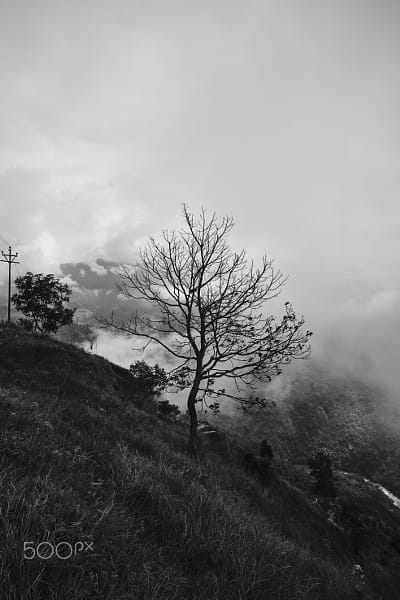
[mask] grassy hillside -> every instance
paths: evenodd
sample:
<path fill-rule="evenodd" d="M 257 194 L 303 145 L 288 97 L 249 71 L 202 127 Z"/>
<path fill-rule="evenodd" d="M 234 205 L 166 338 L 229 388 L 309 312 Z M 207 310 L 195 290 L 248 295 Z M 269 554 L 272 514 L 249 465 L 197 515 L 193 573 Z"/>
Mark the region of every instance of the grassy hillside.
<path fill-rule="evenodd" d="M 52 339 L 28 334 L 15 327 L 0 327 L 0 478 L 1 535 L 0 598 L 6 600 L 87 599 L 132 600 L 214 600 L 375 599 L 398 598 L 399 585 L 397 540 L 387 532 L 399 530 L 400 518 L 390 501 L 354 476 L 341 476 L 338 482 L 339 498 L 335 507 L 314 503 L 308 473 L 292 466 L 282 447 L 266 495 L 257 481 L 243 470 L 242 453 L 258 443 L 261 432 L 231 434 L 227 431 L 204 438 L 204 454 L 200 462 L 185 454 L 186 426 L 159 418 L 150 401 L 145 402 L 129 372 L 103 359 Z M 349 531 L 352 506 L 368 523 L 359 532 L 357 553 Z M 24 558 L 24 542 L 35 548 L 44 541 L 42 557 Z M 61 543 L 59 556 L 46 557 L 46 550 Z M 65 560 L 68 545 L 78 544 L 76 554 Z M 337 511 L 345 505 L 343 516 Z"/>

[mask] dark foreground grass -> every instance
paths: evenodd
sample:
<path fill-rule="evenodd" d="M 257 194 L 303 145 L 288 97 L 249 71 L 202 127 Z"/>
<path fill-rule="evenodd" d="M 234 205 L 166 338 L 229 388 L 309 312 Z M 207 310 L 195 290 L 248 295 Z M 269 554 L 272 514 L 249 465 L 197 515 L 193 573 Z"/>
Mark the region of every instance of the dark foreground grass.
<path fill-rule="evenodd" d="M 266 496 L 255 481 L 243 471 L 234 438 L 225 444 L 225 452 L 209 449 L 200 462 L 185 454 L 186 430 L 182 424 L 173 424 L 138 408 L 143 403 L 128 372 L 98 357 L 59 342 L 4 327 L 0 329 L 0 553 L 0 598 L 6 600 L 82 600 L 91 599 L 128 600 L 262 600 L 392 598 L 392 581 L 384 573 L 378 583 L 357 571 L 346 535 L 327 521 L 326 515 L 301 492 L 277 475 Z M 24 544 L 28 542 L 33 549 L 42 543 L 42 558 L 24 559 Z M 45 556 L 51 545 L 59 547 L 59 556 Z M 67 541 L 75 551 L 68 559 L 69 549 Z"/>

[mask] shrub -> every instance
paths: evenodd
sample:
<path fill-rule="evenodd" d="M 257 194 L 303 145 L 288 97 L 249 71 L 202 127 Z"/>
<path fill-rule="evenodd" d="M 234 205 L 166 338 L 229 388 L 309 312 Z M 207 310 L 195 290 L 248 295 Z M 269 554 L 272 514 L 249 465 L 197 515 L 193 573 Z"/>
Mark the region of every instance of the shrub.
<path fill-rule="evenodd" d="M 130 366 L 130 371 L 135 380 L 137 385 L 142 393 L 159 393 L 165 389 L 168 381 L 168 377 L 165 370 L 157 365 L 153 366 L 148 365 L 145 361 L 137 361 Z"/>
<path fill-rule="evenodd" d="M 159 401 L 157 406 L 157 410 L 160 415 L 170 418 L 170 419 L 175 421 L 180 414 L 180 410 L 178 406 L 173 404 L 169 404 L 168 400 L 163 400 L 165 401 Z"/>
<path fill-rule="evenodd" d="M 331 498 L 335 497 L 336 493 L 334 482 L 332 466 L 330 456 L 325 452 L 321 451 L 316 454 L 314 458 L 309 460 L 308 464 L 311 470 L 311 474 L 315 479 L 314 490 L 316 494 L 325 498 Z"/>

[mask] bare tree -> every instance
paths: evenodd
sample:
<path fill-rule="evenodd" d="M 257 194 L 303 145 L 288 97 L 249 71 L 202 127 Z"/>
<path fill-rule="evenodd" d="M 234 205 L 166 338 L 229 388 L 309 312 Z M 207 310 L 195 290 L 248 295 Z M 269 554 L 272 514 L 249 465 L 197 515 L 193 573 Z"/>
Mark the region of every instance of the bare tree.
<path fill-rule="evenodd" d="M 285 302 L 285 315 L 277 322 L 273 316 L 264 316 L 261 310 L 265 302 L 277 296 L 286 280 L 279 271 L 274 270 L 273 261 L 264 256 L 260 268 L 255 268 L 253 261 L 248 262 L 245 251 L 233 252 L 225 241 L 233 226 L 233 220 L 226 216 L 219 222 L 214 214 L 208 221 L 204 209 L 197 221 L 184 205 L 183 210 L 185 225 L 180 231 L 164 231 L 161 243 L 152 237 L 139 253 L 140 261 L 134 268 L 126 266 L 120 268 L 122 284 L 117 287 L 125 297 L 149 302 L 153 310 L 145 315 L 136 311 L 127 322 L 115 323 L 113 318 L 105 323 L 115 329 L 147 339 L 143 349 L 155 342 L 176 361 L 176 365 L 170 372 L 170 384 L 180 389 L 189 389 L 187 404 L 190 418 L 189 449 L 198 452 L 196 403 L 208 397 L 216 399 L 215 408 L 220 397 L 227 397 L 245 404 L 251 402 L 265 407 L 265 399 L 243 397 L 243 384 L 253 389 L 257 381 L 270 381 L 272 376 L 280 373 L 280 367 L 294 358 L 306 358 L 310 352 L 309 339 L 312 332 L 302 330 L 304 319 L 297 319 L 290 303 Z M 224 388 L 214 389 L 218 379 L 235 382 L 234 392 Z"/>

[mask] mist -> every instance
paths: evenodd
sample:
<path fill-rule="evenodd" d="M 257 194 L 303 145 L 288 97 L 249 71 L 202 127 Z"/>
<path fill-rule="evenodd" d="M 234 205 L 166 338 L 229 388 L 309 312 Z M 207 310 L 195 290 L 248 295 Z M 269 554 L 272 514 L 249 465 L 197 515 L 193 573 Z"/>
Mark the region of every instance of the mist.
<path fill-rule="evenodd" d="M 74 304 L 109 318 L 112 311 L 123 320 L 140 305 L 127 302 L 116 291 L 118 265 L 135 263 L 138 252 L 150 235 L 181 227 L 181 206 L 184 201 L 195 214 L 203 207 L 210 213 L 233 216 L 235 224 L 230 242 L 234 249 L 245 249 L 257 263 L 266 252 L 289 279 L 277 303 L 265 309 L 279 315 L 287 299 L 313 332 L 311 361 L 323 361 L 331 371 L 346 372 L 383 387 L 398 404 L 397 371 L 400 355 L 397 334 L 400 323 L 399 235 L 400 79 L 399 4 L 388 0 L 377 4 L 358 1 L 326 3 L 234 2 L 170 3 L 167 10 L 162 2 L 88 2 L 50 3 L 45 0 L 17 3 L 6 0 L 0 10 L 1 79 L 3 83 L 0 152 L 1 243 L 19 252 L 20 264 L 13 268 L 13 277 L 28 271 L 54 273 L 72 286 Z M 97 351 L 125 366 L 139 358 L 128 341 L 99 331 Z M 0 308 L 4 316 L 7 293 L 7 271 L 5 263 L 0 270 Z M 165 359 L 153 349 L 149 359 L 162 364 Z"/>
<path fill-rule="evenodd" d="M 299 372 L 314 365 L 321 367 L 332 377 L 357 379 L 381 391 L 392 403 L 400 406 L 400 398 L 397 382 L 397 370 L 400 357 L 397 335 L 400 325 L 400 314 L 398 310 L 398 294 L 395 290 L 372 291 L 348 282 L 346 290 L 332 298 L 318 276 L 303 289 L 298 286 L 303 272 L 284 273 L 289 276 L 278 297 L 264 305 L 264 315 L 283 316 L 285 300 L 292 300 L 295 311 L 305 317 L 305 328 L 313 330 L 311 358 L 305 361 L 293 361 L 270 386 L 260 386 L 260 394 L 277 399 L 283 394 L 276 393 L 282 386 L 280 380 L 289 381 Z M 61 273 L 73 290 L 72 300 L 76 305 L 85 307 L 91 314 L 110 318 L 112 311 L 116 322 L 127 321 L 134 311 L 151 314 L 153 309 L 150 305 L 122 296 L 116 287 L 123 282 L 118 271 L 119 263 L 98 259 L 91 264 L 81 262 L 61 265 Z M 172 367 L 171 357 L 154 342 L 142 353 L 143 340 L 130 335 L 119 334 L 111 328 L 101 329 L 93 318 L 93 325 L 97 338 L 93 351 L 126 368 L 136 360 L 144 360 L 150 364 L 158 364 L 168 370 Z M 186 396 L 183 392 L 178 394 L 171 394 L 171 401 L 182 405 Z M 230 411 L 230 401 L 223 401 L 220 407 Z M 279 257 L 276 257 L 276 268 L 279 268 Z"/>

